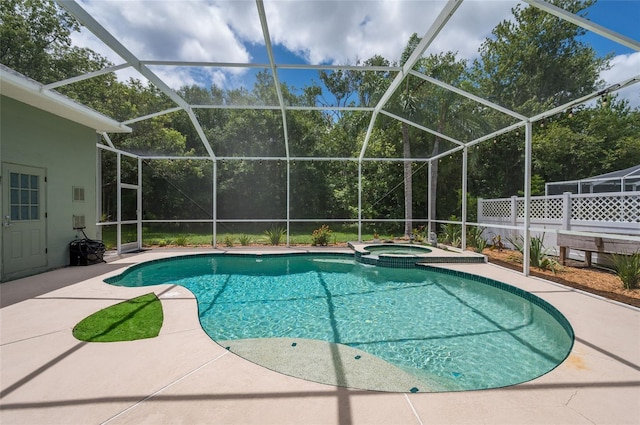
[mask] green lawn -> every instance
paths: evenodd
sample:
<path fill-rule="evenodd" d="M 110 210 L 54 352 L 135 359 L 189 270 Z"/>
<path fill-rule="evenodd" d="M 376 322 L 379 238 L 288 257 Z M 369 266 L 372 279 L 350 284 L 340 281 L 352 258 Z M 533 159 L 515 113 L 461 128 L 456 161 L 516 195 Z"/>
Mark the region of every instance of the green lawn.
<path fill-rule="evenodd" d="M 172 226 L 156 227 L 147 226 L 143 227 L 143 246 L 212 246 L 212 233 L 211 226 L 200 226 L 174 226 L 177 228 L 166 228 Z M 269 241 L 264 232 L 253 229 L 245 233 L 233 228 L 217 228 L 217 241 L 219 246 L 225 246 L 231 244 L 238 246 L 243 245 L 243 243 L 269 245 Z M 339 244 L 358 240 L 357 229 L 353 226 L 336 226 L 336 230 L 332 230 L 329 245 Z M 311 245 L 313 228 L 291 230 L 290 242 L 294 245 Z M 110 226 L 102 229 L 102 238 L 108 250 L 116 247 L 116 226 Z M 123 243 L 137 240 L 135 228 L 131 227 L 123 229 L 122 239 Z M 401 236 L 401 233 L 393 234 L 387 232 L 379 235 L 379 239 L 391 239 Z M 371 230 L 361 236 L 363 240 L 372 240 L 375 233 Z M 286 244 L 286 235 L 283 235 L 281 245 Z M 265 231 L 272 226 L 265 225 Z"/>

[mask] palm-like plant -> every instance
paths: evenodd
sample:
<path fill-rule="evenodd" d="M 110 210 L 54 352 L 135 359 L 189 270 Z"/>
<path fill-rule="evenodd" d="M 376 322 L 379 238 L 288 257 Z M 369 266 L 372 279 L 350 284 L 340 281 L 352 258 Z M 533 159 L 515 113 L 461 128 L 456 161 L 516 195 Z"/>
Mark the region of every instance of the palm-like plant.
<path fill-rule="evenodd" d="M 640 251 L 630 255 L 618 254 L 612 254 L 611 258 L 612 258 L 617 275 L 621 280 L 625 289 L 634 289 L 640 287 Z"/>

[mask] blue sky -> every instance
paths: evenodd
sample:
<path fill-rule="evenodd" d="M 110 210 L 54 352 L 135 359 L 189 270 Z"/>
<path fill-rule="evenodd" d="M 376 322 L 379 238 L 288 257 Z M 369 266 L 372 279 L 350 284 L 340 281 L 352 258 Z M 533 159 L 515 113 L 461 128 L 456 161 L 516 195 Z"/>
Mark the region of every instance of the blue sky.
<path fill-rule="evenodd" d="M 640 40 L 640 0 L 600 0 L 589 9 L 589 17 L 592 21 L 608 28 L 615 28 L 616 32 L 636 40 Z M 585 38 L 596 50 L 601 57 L 612 52 L 618 54 L 629 54 L 634 52 L 630 49 L 596 34 L 590 33 Z"/>

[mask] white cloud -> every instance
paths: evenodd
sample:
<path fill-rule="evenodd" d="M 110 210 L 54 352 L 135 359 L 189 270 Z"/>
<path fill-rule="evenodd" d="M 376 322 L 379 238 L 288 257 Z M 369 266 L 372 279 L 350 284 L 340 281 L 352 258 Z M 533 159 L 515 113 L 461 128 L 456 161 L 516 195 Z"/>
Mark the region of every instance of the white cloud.
<path fill-rule="evenodd" d="M 331 63 L 336 64 L 353 63 L 355 59 L 367 59 L 376 54 L 393 61 L 398 60 L 411 34 L 416 33 L 422 37 L 444 7 L 445 1 L 386 1 L 268 1 L 265 6 L 270 31 L 273 41 L 304 57 L 312 64 Z M 474 57 L 480 44 L 498 22 L 510 15 L 510 8 L 517 3 L 510 1 L 470 1 L 464 3 L 456 13 L 441 36 L 437 38 L 434 44 L 438 51 L 447 50 L 459 51 L 462 57 Z"/>
<path fill-rule="evenodd" d="M 243 62 L 250 60 L 249 54 L 224 18 L 224 13 L 220 7 L 208 2 L 182 1 L 117 1 L 96 0 L 83 2 L 83 6 L 90 13 L 125 46 L 140 59 L 145 60 L 210 61 Z"/>
<path fill-rule="evenodd" d="M 242 63 L 256 61 L 250 54 L 264 48 L 264 40 L 255 2 L 247 0 L 214 0 L 204 1 L 170 0 L 152 1 L 82 0 L 82 5 L 103 26 L 141 60 L 205 61 Z M 319 0 L 264 0 L 265 11 L 272 41 L 310 63 L 348 64 L 379 54 L 392 61 L 398 61 L 411 33 L 424 35 L 445 5 L 445 0 L 357 0 L 341 1 Z M 511 18 L 511 9 L 518 3 L 513 0 L 467 0 L 462 4 L 426 53 L 456 51 L 461 58 L 470 59 L 477 57 L 480 45 L 499 21 Z M 170 87 L 177 88 L 186 84 L 199 84 L 207 86 L 212 83 L 228 88 L 243 84 L 243 75 L 252 74 L 245 68 L 211 69 L 196 68 L 162 68 L 158 73 Z M 640 53 L 614 57 L 611 69 L 602 73 L 602 78 L 610 84 L 619 82 L 634 75 L 640 67 Z M 121 59 L 86 30 L 74 36 L 74 43 L 92 48 L 115 63 L 122 63 Z M 639 88 L 633 87 L 620 92 L 636 106 L 640 103 Z M 134 71 L 120 71 L 120 76 L 138 76 Z M 267 54 L 262 54 L 258 61 L 264 62 Z M 305 83 L 295 82 L 299 87 Z"/>
<path fill-rule="evenodd" d="M 640 52 L 636 52 L 631 54 L 619 55 L 613 58 L 610 63 L 611 67 L 610 69 L 602 72 L 600 76 L 605 82 L 606 86 L 614 84 L 620 83 L 633 77 L 640 75 Z M 632 108 L 640 107 L 640 82 L 617 92 L 620 98 L 627 99 Z"/>

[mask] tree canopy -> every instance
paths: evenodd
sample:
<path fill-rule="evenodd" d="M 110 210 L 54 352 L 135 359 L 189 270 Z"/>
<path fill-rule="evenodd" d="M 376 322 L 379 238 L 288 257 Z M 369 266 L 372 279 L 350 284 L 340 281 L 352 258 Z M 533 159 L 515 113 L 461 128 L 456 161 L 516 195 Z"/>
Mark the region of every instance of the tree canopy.
<path fill-rule="evenodd" d="M 290 207 L 291 218 L 354 219 L 357 215 L 357 162 L 344 160 L 310 161 L 304 157 L 358 158 L 371 118 L 370 112 L 341 110 L 338 114 L 321 110 L 287 111 L 286 123 L 291 155 L 304 159 L 287 164 L 277 158 L 285 156 L 283 119 L 280 110 L 207 108 L 194 111 L 216 155 L 233 159 L 217 163 L 218 218 L 284 218 L 287 213 L 287 171 L 291 180 Z M 467 141 L 509 124 L 512 119 L 411 74 L 383 110 L 435 130 L 430 133 L 380 113 L 376 120 L 367 149 L 367 158 L 394 158 L 405 161 L 367 161 L 362 164 L 363 209 L 365 218 L 424 218 L 430 202 L 437 220 L 460 214 L 461 156 L 459 152 L 432 163 L 432 189 L 438 196 L 427 200 L 427 165 L 414 159 L 433 157 L 452 144 L 445 136 Z M 536 9 L 519 5 L 512 9 L 513 17 L 498 24 L 480 47 L 478 58 L 470 63 L 453 51 L 421 57 L 414 70 L 529 116 L 595 91 L 601 84 L 599 73 L 608 66 L 608 58 L 598 58 L 593 49 L 580 41 L 583 30 Z M 533 137 L 533 170 L 537 189 L 543 182 L 583 178 L 640 164 L 640 111 L 611 95 L 606 102 L 579 106 L 548 119 L 543 126 L 536 126 Z M 81 27 L 74 19 L 48 0 L 7 0 L 0 3 L 0 62 L 44 84 L 105 68 L 109 61 L 90 50 L 73 47 L 70 36 Z M 213 169 L 207 161 L 144 160 L 145 219 L 210 218 Z M 506 197 L 523 190 L 524 130 L 516 130 L 470 149 L 469 186 L 470 197 Z M 60 87 L 62 93 L 121 121 L 175 107 L 168 97 L 152 85 L 135 80 L 121 81 L 112 73 Z M 320 106 L 332 95 L 338 106 L 373 106 L 395 78 L 395 72 L 347 70 L 318 71 L 320 82 L 298 90 L 282 82 L 280 90 L 288 105 Z M 180 111 L 132 124 L 133 135 L 113 135 L 115 147 L 143 155 L 206 156 L 206 151 L 187 113 Z M 253 87 L 234 88 L 183 86 L 177 93 L 190 104 L 276 105 L 278 101 L 273 79 L 268 71 L 258 72 Z M 402 65 L 421 40 L 415 33 L 409 39 L 398 64 L 378 54 L 360 63 L 364 65 Z M 596 0 L 557 0 L 558 4 L 569 11 L 585 15 Z M 113 157 L 105 153 L 102 167 L 106 175 L 105 196 L 113 196 Z M 266 158 L 259 160 L 232 160 L 240 156 Z M 388 224 L 396 231 L 402 231 L 397 224 Z"/>

